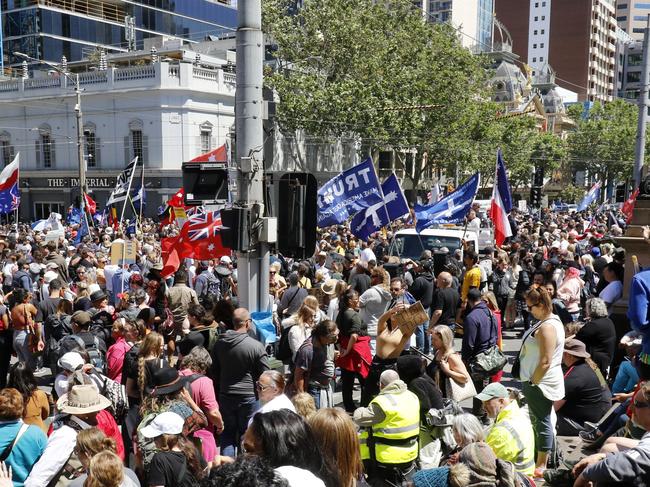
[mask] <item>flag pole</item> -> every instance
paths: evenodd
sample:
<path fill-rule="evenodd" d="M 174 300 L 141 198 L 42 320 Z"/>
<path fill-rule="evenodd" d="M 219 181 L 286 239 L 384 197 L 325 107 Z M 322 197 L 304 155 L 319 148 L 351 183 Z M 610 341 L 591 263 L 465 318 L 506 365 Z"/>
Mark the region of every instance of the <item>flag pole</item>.
<path fill-rule="evenodd" d="M 132 184 L 134 173 L 135 175 L 135 170 L 131 171 L 131 176 L 129 182 L 127 191 L 126 196 L 121 214 L 119 224 L 122 225 L 123 220 L 128 198 L 130 197 L 130 192 Z M 138 160 L 138 156 L 136 156 L 136 160 L 135 165 L 137 167 Z"/>
<path fill-rule="evenodd" d="M 144 183 L 145 179 L 144 175 L 145 173 L 144 162 L 142 166 L 141 176 L 140 197 L 140 204 L 139 219 L 138 219 L 140 226 L 140 230 L 142 233 L 142 219 L 143 207 L 144 201 L 143 201 L 145 193 L 144 190 Z"/>

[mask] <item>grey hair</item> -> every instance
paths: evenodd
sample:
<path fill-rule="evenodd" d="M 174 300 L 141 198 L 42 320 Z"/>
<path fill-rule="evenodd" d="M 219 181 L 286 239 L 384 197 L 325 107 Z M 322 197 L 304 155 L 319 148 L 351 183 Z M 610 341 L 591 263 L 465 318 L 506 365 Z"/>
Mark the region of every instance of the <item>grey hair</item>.
<path fill-rule="evenodd" d="M 586 311 L 588 315 L 592 318 L 600 318 L 608 316 L 607 306 L 603 299 L 599 298 L 592 298 L 587 301 L 586 306 Z"/>
<path fill-rule="evenodd" d="M 181 364 L 180 369 L 189 369 L 195 372 L 204 373 L 208 371 L 212 364 L 212 359 L 207 349 L 201 346 L 197 346 L 192 349 L 189 354 L 183 357 Z"/>
<path fill-rule="evenodd" d="M 383 371 L 380 377 L 380 384 L 383 388 L 394 382 L 400 379 L 399 375 L 398 374 L 395 370 L 390 369 Z"/>
<path fill-rule="evenodd" d="M 485 436 L 485 432 L 481 423 L 474 415 L 466 413 L 454 417 L 452 421 L 452 426 L 453 430 L 460 441 L 459 446 L 462 448 L 472 443 L 484 441 Z"/>

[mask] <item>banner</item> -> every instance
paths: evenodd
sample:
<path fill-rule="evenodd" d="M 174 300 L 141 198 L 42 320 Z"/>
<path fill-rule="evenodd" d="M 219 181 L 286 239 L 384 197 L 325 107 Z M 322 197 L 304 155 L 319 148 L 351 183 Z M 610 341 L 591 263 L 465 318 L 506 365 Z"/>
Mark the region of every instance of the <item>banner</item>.
<path fill-rule="evenodd" d="M 318 190 L 318 214 L 317 223 L 318 227 L 325 227 L 343 222 L 360 211 L 382 201 L 380 185 L 371 159 L 367 159 L 352 168 L 347 170 L 328 181 L 325 185 Z"/>
<path fill-rule="evenodd" d="M 125 168 L 120 174 L 117 179 L 116 185 L 107 202 L 106 205 L 109 206 L 122 201 L 125 201 L 128 195 L 129 185 L 137 165 L 138 157 L 136 156 Z"/>
<path fill-rule="evenodd" d="M 351 229 L 354 235 L 363 240 L 367 240 L 371 234 L 376 232 L 393 221 L 404 216 L 409 214 L 409 207 L 401 187 L 397 178 L 393 172 L 381 185 L 384 199 L 379 202 L 356 214 L 353 218 L 351 224 Z"/>
<path fill-rule="evenodd" d="M 466 216 L 476 195 L 480 182 L 480 175 L 477 171 L 477 173 L 451 193 L 433 205 L 423 206 L 417 204 L 415 208 L 416 220 L 416 230 L 419 232 L 435 224 L 442 224 L 461 223 Z"/>

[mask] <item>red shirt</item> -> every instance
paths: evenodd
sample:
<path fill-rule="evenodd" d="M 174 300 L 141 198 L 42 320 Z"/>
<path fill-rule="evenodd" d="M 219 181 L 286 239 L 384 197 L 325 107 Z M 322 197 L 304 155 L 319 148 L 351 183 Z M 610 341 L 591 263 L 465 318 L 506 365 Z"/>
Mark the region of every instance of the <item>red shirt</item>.
<path fill-rule="evenodd" d="M 121 383 L 125 354 L 133 347 L 121 336 L 115 343 L 108 348 L 106 356 L 107 362 L 107 373 L 108 377 L 117 382 Z"/>
<path fill-rule="evenodd" d="M 98 413 L 96 418 L 97 422 L 97 428 L 101 430 L 108 437 L 112 438 L 116 444 L 116 453 L 124 462 L 125 454 L 124 446 L 120 430 L 114 418 L 110 412 L 106 410 L 103 410 Z"/>

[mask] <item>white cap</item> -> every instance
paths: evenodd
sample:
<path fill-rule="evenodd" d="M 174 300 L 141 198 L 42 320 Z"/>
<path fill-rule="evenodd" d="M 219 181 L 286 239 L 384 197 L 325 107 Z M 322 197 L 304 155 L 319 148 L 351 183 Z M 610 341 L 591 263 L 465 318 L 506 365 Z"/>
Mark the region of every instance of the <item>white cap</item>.
<path fill-rule="evenodd" d="M 48 284 L 53 280 L 57 278 L 58 278 L 58 273 L 50 270 L 44 273 L 44 281 L 47 285 Z"/>
<path fill-rule="evenodd" d="M 159 414 L 146 426 L 140 430 L 142 435 L 147 438 L 154 438 L 164 434 L 181 434 L 184 426 L 184 419 L 176 413 L 170 411 Z"/>
<path fill-rule="evenodd" d="M 84 365 L 85 361 L 79 353 L 75 352 L 66 352 L 58 361 L 58 366 L 68 371 L 73 372 L 79 368 L 80 366 Z"/>
<path fill-rule="evenodd" d="M 220 263 L 225 264 L 230 264 L 232 263 L 232 259 L 228 256 L 222 256 L 220 259 Z"/>

